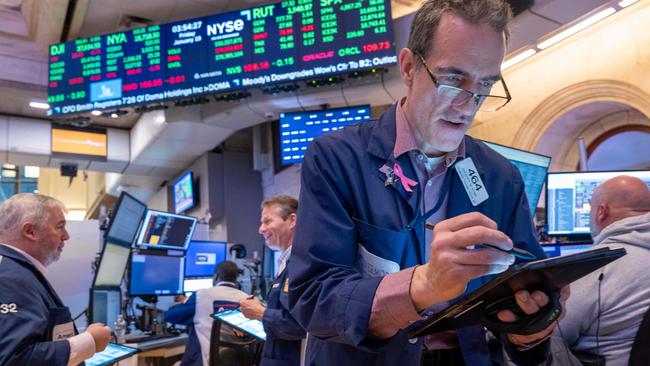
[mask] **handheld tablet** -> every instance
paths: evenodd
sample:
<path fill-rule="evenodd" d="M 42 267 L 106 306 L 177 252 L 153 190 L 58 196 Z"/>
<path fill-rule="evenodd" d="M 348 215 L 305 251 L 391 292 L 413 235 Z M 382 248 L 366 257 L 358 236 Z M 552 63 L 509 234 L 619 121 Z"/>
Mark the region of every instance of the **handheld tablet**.
<path fill-rule="evenodd" d="M 261 321 L 249 319 L 242 314 L 239 309 L 220 312 L 213 314 L 212 317 L 221 321 L 228 325 L 254 337 L 259 340 L 266 341 L 266 334 L 264 330 L 263 324 Z"/>
<path fill-rule="evenodd" d="M 109 343 L 104 351 L 96 353 L 89 359 L 85 361 L 86 366 L 106 366 L 127 358 L 137 353 L 136 349 L 113 343 Z"/>
<path fill-rule="evenodd" d="M 496 276 L 484 285 L 457 302 L 429 318 L 414 324 L 408 331 L 410 337 L 418 337 L 424 335 L 463 327 L 476 324 L 482 324 L 489 327 L 501 321 L 496 318 L 496 314 L 499 310 L 508 309 L 513 310 L 516 305 L 513 301 L 513 294 L 521 289 L 534 290 L 540 290 L 550 295 L 557 293 L 560 289 L 626 254 L 625 248 L 611 249 L 607 247 L 602 247 L 570 255 L 545 259 L 511 266 L 508 270 Z M 501 322 L 501 325 L 508 326 L 508 333 L 525 334 L 535 333 L 537 329 L 530 327 L 529 319 L 524 319 L 518 324 Z M 552 302 L 559 303 L 556 297 Z M 557 308 L 549 310 L 557 312 Z M 550 321 L 555 320 L 550 316 Z"/>

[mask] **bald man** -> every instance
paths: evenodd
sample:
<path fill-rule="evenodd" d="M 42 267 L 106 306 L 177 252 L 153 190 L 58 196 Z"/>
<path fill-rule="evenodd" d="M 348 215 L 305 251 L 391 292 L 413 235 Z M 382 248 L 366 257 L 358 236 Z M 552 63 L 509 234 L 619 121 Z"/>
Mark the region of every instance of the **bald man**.
<path fill-rule="evenodd" d="M 600 184 L 593 193 L 591 201 L 590 222 L 591 233 L 596 247 L 606 246 L 621 247 L 627 249 L 627 255 L 591 274 L 571 284 L 571 295 L 566 304 L 566 316 L 561 322 L 556 334 L 560 335 L 571 350 L 587 352 L 604 356 L 607 366 L 627 365 L 631 348 L 636 334 L 644 316 L 650 305 L 650 271 L 648 267 L 650 260 L 650 192 L 646 183 L 636 178 L 628 176 L 618 176 Z M 554 365 L 566 364 L 557 359 Z"/>

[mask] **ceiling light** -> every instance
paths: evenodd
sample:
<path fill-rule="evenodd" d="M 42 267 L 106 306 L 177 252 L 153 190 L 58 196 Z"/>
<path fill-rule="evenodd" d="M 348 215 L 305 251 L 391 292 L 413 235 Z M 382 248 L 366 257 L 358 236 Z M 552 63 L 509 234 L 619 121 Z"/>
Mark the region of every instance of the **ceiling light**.
<path fill-rule="evenodd" d="M 102 112 L 98 110 L 94 110 L 90 113 L 95 116 L 99 116 L 102 115 Z"/>
<path fill-rule="evenodd" d="M 540 49 L 544 49 L 549 47 L 572 35 L 577 33 L 594 24 L 604 19 L 617 11 L 614 7 L 609 7 L 591 16 L 569 28 L 561 32 L 538 44 L 537 47 Z"/>
<path fill-rule="evenodd" d="M 110 114 L 111 118 L 118 118 L 118 114 L 114 112 Z"/>
<path fill-rule="evenodd" d="M 501 69 L 502 71 L 528 58 L 532 56 L 538 52 L 531 48 L 524 51 L 510 58 L 502 63 Z"/>
<path fill-rule="evenodd" d="M 40 172 L 40 168 L 36 166 L 25 166 L 24 169 L 24 174 L 25 178 L 39 178 Z"/>
<path fill-rule="evenodd" d="M 619 1 L 619 6 L 624 8 L 625 7 L 626 7 L 637 2 L 639 0 L 624 0 L 620 2 Z"/>
<path fill-rule="evenodd" d="M 50 107 L 48 103 L 32 101 L 30 101 L 29 106 L 33 108 L 40 109 L 50 109 Z"/>

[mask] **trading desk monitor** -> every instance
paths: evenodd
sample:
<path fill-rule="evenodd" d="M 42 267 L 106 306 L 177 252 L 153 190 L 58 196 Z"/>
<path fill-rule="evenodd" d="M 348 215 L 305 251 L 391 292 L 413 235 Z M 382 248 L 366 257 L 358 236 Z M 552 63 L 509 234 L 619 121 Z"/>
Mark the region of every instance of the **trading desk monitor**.
<path fill-rule="evenodd" d="M 591 197 L 595 188 L 601 183 L 616 176 L 623 175 L 633 176 L 643 180 L 650 188 L 650 171 L 614 171 L 612 172 L 583 172 L 549 173 L 547 184 L 547 202 L 546 206 L 547 212 L 548 234 L 558 236 L 588 235 L 590 231 L 589 222 Z"/>
<path fill-rule="evenodd" d="M 195 206 L 196 202 L 196 195 L 194 191 L 193 177 L 193 173 L 189 171 L 180 178 L 173 184 L 174 210 L 176 214 L 182 213 Z"/>
<path fill-rule="evenodd" d="M 186 252 L 186 256 L 185 277 L 212 277 L 217 266 L 226 259 L 227 244 L 224 242 L 191 241 Z"/>
<path fill-rule="evenodd" d="M 280 114 L 280 135 L 281 161 L 283 165 L 298 163 L 302 162 L 306 150 L 310 142 L 315 138 L 323 134 L 340 129 L 348 125 L 355 124 L 370 119 L 371 115 L 370 105 L 359 106 L 313 111 L 286 113 Z"/>
<path fill-rule="evenodd" d="M 109 238 L 112 242 L 121 244 L 127 246 L 131 246 L 136 235 L 140 224 L 147 208 L 145 204 L 135 198 L 126 192 L 122 192 L 115 208 L 108 228 L 106 232 L 106 238 Z"/>
<path fill-rule="evenodd" d="M 116 322 L 121 309 L 121 292 L 119 288 L 113 289 L 91 289 L 91 304 L 90 319 L 91 323 L 100 322 L 112 328 L 115 323 Z"/>
<path fill-rule="evenodd" d="M 152 210 L 148 210 L 144 219 L 143 225 L 135 245 L 153 248 L 186 250 L 193 233 L 197 220 L 195 217 L 184 216 Z"/>
<path fill-rule="evenodd" d="M 160 296 L 183 294 L 183 288 L 184 258 L 180 257 L 137 254 L 136 254 L 132 254 L 129 288 L 129 292 L 131 296 L 157 295 Z"/>
<path fill-rule="evenodd" d="M 206 289 L 214 286 L 213 279 L 212 277 L 204 277 L 200 278 L 184 278 L 184 290 L 186 294 L 192 293 L 202 289 Z"/>
<path fill-rule="evenodd" d="M 111 239 L 107 239 L 101 255 L 101 257 L 93 283 L 93 287 L 111 286 L 113 287 L 120 286 L 128 261 L 131 249 L 127 246 L 113 242 Z"/>
<path fill-rule="evenodd" d="M 541 192 L 546 179 L 547 171 L 551 161 L 550 157 L 493 143 L 484 141 L 484 143 L 514 164 L 519 170 L 525 185 L 525 189 L 532 215 L 534 215 Z"/>

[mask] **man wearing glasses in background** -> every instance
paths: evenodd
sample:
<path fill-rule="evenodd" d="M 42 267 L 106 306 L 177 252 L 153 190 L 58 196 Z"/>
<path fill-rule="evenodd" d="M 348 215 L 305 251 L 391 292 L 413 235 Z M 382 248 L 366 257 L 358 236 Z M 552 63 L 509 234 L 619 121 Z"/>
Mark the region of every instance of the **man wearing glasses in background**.
<path fill-rule="evenodd" d="M 486 243 L 508 251 L 514 245 L 544 258 L 536 238 L 521 176 L 513 165 L 483 144 L 465 135 L 478 110 L 497 111 L 512 99 L 499 70 L 505 54 L 511 10 L 503 0 L 427 0 L 414 18 L 407 47 L 399 53 L 399 69 L 408 94 L 376 120 L 336 131 L 313 141 L 308 150 L 302 168 L 300 207 L 289 278 L 291 312 L 309 334 L 306 359 L 308 365 L 419 365 L 422 347 L 426 347 L 425 360 L 442 365 L 490 365 L 501 360 L 501 351 L 490 352 L 483 326 L 474 326 L 410 340 L 404 329 L 424 316 L 444 309 L 453 300 L 480 287 L 492 275 L 505 271 L 516 259 L 511 255 L 495 249 L 473 249 L 472 245 Z M 551 326 L 533 335 L 497 334 L 513 362 L 533 366 L 546 360 Z M 525 314 L 534 314 L 550 300 L 544 292 L 523 290 L 516 293 L 516 303 Z M 506 323 L 518 320 L 514 313 L 502 310 L 497 316 Z M 434 230 L 425 230 L 425 223 L 436 226 Z"/>

